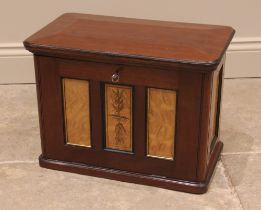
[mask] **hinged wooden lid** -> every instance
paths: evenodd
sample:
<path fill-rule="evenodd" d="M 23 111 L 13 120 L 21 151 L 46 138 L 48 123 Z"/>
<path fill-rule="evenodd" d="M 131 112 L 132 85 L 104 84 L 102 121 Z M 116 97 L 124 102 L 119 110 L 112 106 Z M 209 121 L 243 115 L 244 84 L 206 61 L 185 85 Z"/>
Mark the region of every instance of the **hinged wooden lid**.
<path fill-rule="evenodd" d="M 156 61 L 165 65 L 178 64 L 184 64 L 200 66 L 213 70 L 218 64 L 222 58 L 234 34 L 234 30 L 230 27 L 224 26 L 195 24 L 172 22 L 133 19 L 81 14 L 74 14 L 68 13 L 61 16 L 51 23 L 24 41 L 25 47 L 30 51 L 36 54 L 48 55 L 62 57 L 66 56 L 83 59 L 87 58 L 104 59 L 108 59 L 121 62 L 130 62 L 148 64 Z"/>

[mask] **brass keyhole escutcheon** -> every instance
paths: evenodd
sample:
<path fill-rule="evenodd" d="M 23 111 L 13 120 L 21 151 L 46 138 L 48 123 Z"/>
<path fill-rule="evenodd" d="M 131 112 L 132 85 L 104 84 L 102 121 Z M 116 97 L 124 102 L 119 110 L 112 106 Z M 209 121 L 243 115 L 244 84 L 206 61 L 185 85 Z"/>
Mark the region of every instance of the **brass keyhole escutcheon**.
<path fill-rule="evenodd" d="M 119 66 L 116 70 L 115 72 L 111 77 L 112 82 L 114 83 L 118 83 L 120 80 L 120 71 L 124 70 L 123 69 L 123 66 Z"/>
<path fill-rule="evenodd" d="M 120 79 L 119 73 L 117 72 L 113 74 L 111 78 L 113 83 L 118 83 Z"/>

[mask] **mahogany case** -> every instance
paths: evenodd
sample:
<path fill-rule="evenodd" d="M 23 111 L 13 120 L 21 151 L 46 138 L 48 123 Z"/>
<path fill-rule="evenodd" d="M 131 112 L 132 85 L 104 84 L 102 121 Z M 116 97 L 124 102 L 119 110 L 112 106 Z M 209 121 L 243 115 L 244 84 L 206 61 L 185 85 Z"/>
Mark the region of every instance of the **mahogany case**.
<path fill-rule="evenodd" d="M 24 47 L 34 54 L 42 149 L 42 153 L 39 158 L 42 167 L 129 182 L 154 186 L 192 193 L 202 193 L 206 191 L 223 146 L 219 138 L 219 121 L 225 58 L 225 52 L 235 32 L 231 27 L 222 26 L 143 20 L 91 15 L 66 13 L 24 41 Z"/>

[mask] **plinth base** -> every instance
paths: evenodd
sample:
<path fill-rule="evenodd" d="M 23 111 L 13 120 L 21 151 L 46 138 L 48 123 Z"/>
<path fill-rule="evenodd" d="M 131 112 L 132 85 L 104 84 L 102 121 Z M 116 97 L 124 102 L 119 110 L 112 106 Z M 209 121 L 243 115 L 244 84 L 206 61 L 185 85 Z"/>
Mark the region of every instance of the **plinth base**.
<path fill-rule="evenodd" d="M 105 168 L 91 166 L 83 164 L 62 161 L 49 159 L 45 158 L 41 155 L 39 158 L 39 162 L 40 166 L 45 168 L 63 171 L 75 173 L 92 176 L 127 182 L 146 185 L 158 187 L 173 190 L 197 194 L 201 194 L 206 192 L 217 162 L 223 147 L 223 143 L 219 141 L 216 145 L 212 153 L 211 158 L 209 163 L 208 172 L 206 178 L 204 182 L 193 182 L 184 180 L 180 180 L 167 178 L 163 178 L 151 175 L 148 175 L 139 173 L 135 173 L 124 171 Z"/>

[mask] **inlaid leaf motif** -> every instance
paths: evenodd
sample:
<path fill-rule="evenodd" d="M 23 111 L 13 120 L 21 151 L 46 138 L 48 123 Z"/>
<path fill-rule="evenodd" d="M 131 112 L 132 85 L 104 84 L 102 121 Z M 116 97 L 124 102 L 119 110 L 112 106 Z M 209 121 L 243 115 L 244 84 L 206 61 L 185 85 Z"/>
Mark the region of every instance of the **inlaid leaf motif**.
<path fill-rule="evenodd" d="M 124 97 L 123 90 L 118 89 L 117 87 L 116 90 L 113 90 L 112 107 L 113 105 L 114 110 L 117 115 L 120 115 L 120 112 L 123 110 L 124 106 Z"/>
<path fill-rule="evenodd" d="M 117 149 L 130 151 L 132 150 L 131 125 L 131 91 L 132 87 L 117 85 L 106 85 L 106 115 L 106 144 L 109 148 L 113 148 Z"/>
<path fill-rule="evenodd" d="M 115 136 L 116 144 L 121 144 L 125 141 L 124 140 L 126 133 L 126 129 L 125 129 L 123 124 L 120 122 L 118 122 L 115 127 Z"/>
<path fill-rule="evenodd" d="M 115 143 L 118 144 L 123 144 L 126 134 L 126 129 L 125 129 L 123 124 L 128 118 L 121 116 L 121 112 L 124 108 L 124 89 L 115 88 L 114 90 L 113 88 L 112 106 L 116 115 L 111 115 L 117 120 L 117 124 L 115 126 Z"/>

